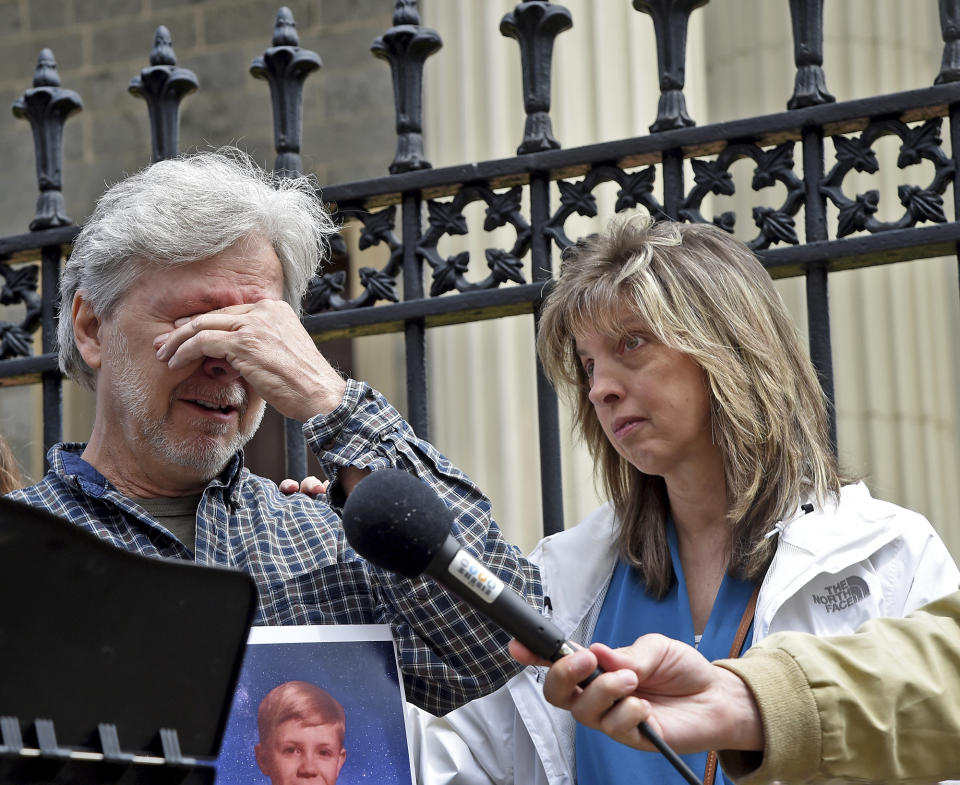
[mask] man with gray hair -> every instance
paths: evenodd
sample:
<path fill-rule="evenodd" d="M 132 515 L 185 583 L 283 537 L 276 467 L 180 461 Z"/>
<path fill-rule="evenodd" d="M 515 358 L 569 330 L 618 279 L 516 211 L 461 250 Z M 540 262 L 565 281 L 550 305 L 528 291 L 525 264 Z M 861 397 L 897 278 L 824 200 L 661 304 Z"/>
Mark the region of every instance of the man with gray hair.
<path fill-rule="evenodd" d="M 331 482 L 329 499 L 340 500 L 365 473 L 394 466 L 423 479 L 457 514 L 454 535 L 511 586 L 537 603 L 541 593 L 537 571 L 504 541 L 477 486 L 420 438 L 382 396 L 364 383 L 341 377 L 324 358 L 298 319 L 300 301 L 335 228 L 307 178 L 281 178 L 261 170 L 241 152 L 227 150 L 159 162 L 109 188 L 78 236 L 61 278 L 60 362 L 63 372 L 96 394 L 95 420 L 89 442 L 58 444 L 48 454 L 50 470 L 40 482 L 11 496 L 59 515 L 110 543 L 135 553 L 238 568 L 252 575 L 259 589 L 258 624 L 391 623 L 409 700 L 437 714 L 498 687 L 519 668 L 505 651 L 507 636 L 424 580 L 402 580 L 365 562 L 346 543 L 335 502 L 302 494 L 284 495 L 273 482 L 246 470 L 241 449 L 258 428 L 267 402 L 285 416 L 302 422 L 306 441 Z"/>

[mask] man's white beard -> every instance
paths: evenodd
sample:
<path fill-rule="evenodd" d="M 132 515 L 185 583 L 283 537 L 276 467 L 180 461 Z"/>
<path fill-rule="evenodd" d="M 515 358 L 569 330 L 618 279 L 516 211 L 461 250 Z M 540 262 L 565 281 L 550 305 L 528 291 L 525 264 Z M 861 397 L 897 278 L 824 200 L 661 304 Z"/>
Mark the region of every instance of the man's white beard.
<path fill-rule="evenodd" d="M 150 386 L 142 372 L 131 360 L 126 339 L 119 331 L 114 331 L 115 341 L 111 342 L 110 355 L 115 368 L 115 393 L 119 403 L 127 413 L 127 420 L 134 425 L 135 432 L 128 434 L 128 438 L 138 438 L 144 448 L 152 451 L 165 462 L 196 471 L 200 479 L 209 480 L 221 472 L 235 452 L 244 446 L 257 431 L 265 413 L 265 402 L 259 400 L 259 412 L 247 428 L 238 430 L 227 442 L 219 438 L 231 427 L 227 424 L 214 422 L 199 415 L 193 424 L 194 429 L 189 437 L 175 440 L 170 436 L 168 419 L 151 415 L 144 402 L 149 398 Z M 246 391 L 238 382 L 233 387 L 221 388 L 214 403 L 228 404 L 236 407 L 238 418 L 241 422 L 249 406 Z M 191 393 L 196 385 L 185 381 L 172 390 L 169 402 L 171 408 L 175 400 Z M 202 398 L 209 400 L 211 396 L 208 391 Z"/>

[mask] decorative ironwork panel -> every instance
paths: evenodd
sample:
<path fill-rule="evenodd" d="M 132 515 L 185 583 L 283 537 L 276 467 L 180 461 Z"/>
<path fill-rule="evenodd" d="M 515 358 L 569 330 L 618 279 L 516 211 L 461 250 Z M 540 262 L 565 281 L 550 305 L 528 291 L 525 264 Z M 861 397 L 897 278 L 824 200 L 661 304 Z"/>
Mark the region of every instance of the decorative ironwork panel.
<path fill-rule="evenodd" d="M 803 183 L 794 172 L 793 142 L 787 142 L 769 150 L 752 143 L 738 143 L 729 145 L 712 161 L 695 158 L 691 160 L 695 183 L 682 204 L 679 215 L 682 220 L 693 222 L 708 222 L 699 209 L 708 193 L 733 197 L 735 190 L 734 182 L 728 168 L 734 163 L 747 157 L 755 163 L 751 186 L 754 191 L 760 191 L 779 182 L 787 189 L 785 199 L 780 206 L 758 205 L 752 208 L 752 217 L 760 233 L 747 243 L 752 250 L 762 250 L 780 242 L 795 245 L 799 242 L 796 232 L 794 218 L 804 201 Z M 732 233 L 735 227 L 736 215 L 732 210 L 713 217 L 713 223 Z"/>
<path fill-rule="evenodd" d="M 40 326 L 41 321 L 42 303 L 38 288 L 39 265 L 29 264 L 13 266 L 0 261 L 0 275 L 3 279 L 3 284 L 0 290 L 0 305 L 7 306 L 22 304 L 25 308 L 24 317 L 17 323 L 0 320 L 0 360 L 31 356 L 33 343 L 32 335 Z"/>
<path fill-rule="evenodd" d="M 520 284 L 526 283 L 522 269 L 522 260 L 530 248 L 531 236 L 530 226 L 520 211 L 522 190 L 518 185 L 502 193 L 497 193 L 482 184 L 464 186 L 449 203 L 433 200 L 427 202 L 428 214 L 428 227 L 417 248 L 433 271 L 430 297 L 456 290 L 462 292 L 495 288 L 508 281 Z M 440 239 L 446 235 L 467 235 L 468 229 L 463 209 L 474 201 L 483 201 L 486 205 L 483 231 L 490 232 L 509 223 L 515 230 L 517 238 L 510 249 L 485 248 L 485 256 L 490 273 L 482 280 L 471 282 L 465 277 L 469 267 L 469 251 L 463 251 L 452 257 L 442 258 L 438 250 Z"/>
<path fill-rule="evenodd" d="M 396 205 L 391 205 L 375 213 L 360 209 L 350 210 L 348 215 L 363 224 L 357 245 L 361 251 L 384 244 L 389 250 L 389 259 L 382 269 L 365 266 L 358 268 L 358 274 L 363 291 L 356 298 L 344 298 L 347 274 L 342 271 L 317 275 L 310 281 L 304 303 L 305 311 L 311 315 L 326 310 L 343 310 L 370 306 L 379 301 L 398 302 L 399 298 L 396 289 L 397 280 L 402 270 L 403 245 L 395 233 L 396 215 Z M 343 218 L 345 212 L 341 212 L 338 217 Z"/>
<path fill-rule="evenodd" d="M 873 233 L 909 227 L 927 221 L 941 223 L 946 221 L 942 197 L 954 174 L 954 163 L 945 153 L 942 146 L 940 117 L 912 127 L 900 120 L 882 119 L 871 122 L 859 137 L 832 136 L 837 159 L 820 189 L 839 210 L 836 236 L 840 238 L 862 230 Z M 897 163 L 901 170 L 926 160 L 933 164 L 934 174 L 932 181 L 925 186 L 914 184 L 900 184 L 897 193 L 904 210 L 900 218 L 894 221 L 880 221 L 875 218 L 880 202 L 880 191 L 873 189 L 857 194 L 851 199 L 843 191 L 843 181 L 851 171 L 870 174 L 878 173 L 879 165 L 873 145 L 876 140 L 889 135 L 897 136 L 901 141 Z"/>
<path fill-rule="evenodd" d="M 568 237 L 564 228 L 568 218 L 575 214 L 591 218 L 598 216 L 598 204 L 593 192 L 601 183 L 614 182 L 620 186 L 614 210 L 618 212 L 642 205 L 654 216 L 664 216 L 664 209 L 653 194 L 657 171 L 652 165 L 633 173 L 611 165 L 599 165 L 592 168 L 583 179 L 575 183 L 558 179 L 557 183 L 560 193 L 560 206 L 551 216 L 544 230 L 562 251 L 575 243 Z"/>
<path fill-rule="evenodd" d="M 522 268 L 531 245 L 532 234 L 530 224 L 521 212 L 522 188 L 517 186 L 499 192 L 482 184 L 475 183 L 463 186 L 449 201 L 431 200 L 426 201 L 426 227 L 416 248 L 417 255 L 431 267 L 432 280 L 428 296 L 435 297 L 451 291 L 465 292 L 494 289 L 507 282 L 528 283 Z M 397 207 L 392 205 L 374 213 L 360 208 L 341 208 L 338 217 L 355 219 L 362 225 L 358 241 L 359 251 L 383 245 L 390 251 L 382 270 L 363 265 L 358 271 L 362 292 L 354 298 L 345 297 L 346 273 L 342 271 L 315 276 L 310 283 L 305 301 L 305 312 L 315 314 L 327 310 L 337 311 L 367 307 L 380 301 L 399 302 L 396 283 L 402 272 L 403 243 L 396 233 Z M 467 278 L 470 260 L 469 251 L 462 251 L 451 257 L 443 257 L 438 247 L 445 236 L 467 235 L 469 231 L 464 209 L 475 201 L 486 204 L 483 231 L 490 232 L 508 225 L 515 230 L 515 240 L 509 249 L 491 247 L 484 250 L 489 273 L 482 280 L 472 281 Z"/>

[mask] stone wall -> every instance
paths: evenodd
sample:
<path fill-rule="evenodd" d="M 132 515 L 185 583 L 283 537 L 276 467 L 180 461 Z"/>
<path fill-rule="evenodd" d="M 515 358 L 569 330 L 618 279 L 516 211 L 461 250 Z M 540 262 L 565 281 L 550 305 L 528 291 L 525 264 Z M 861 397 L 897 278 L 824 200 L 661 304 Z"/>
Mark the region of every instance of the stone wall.
<path fill-rule="evenodd" d="M 274 159 L 272 113 L 268 84 L 249 75 L 251 61 L 271 45 L 275 15 L 283 0 L 0 0 L 0 106 L 9 107 L 31 85 L 38 54 L 45 46 L 53 51 L 63 87 L 79 92 L 85 108 L 65 123 L 63 189 L 68 216 L 81 224 L 105 186 L 150 163 L 151 149 L 147 104 L 127 91 L 131 79 L 146 67 L 158 25 L 168 27 L 179 66 L 194 71 L 201 87 L 181 103 L 180 150 L 185 151 L 235 144 L 251 153 L 260 163 L 271 167 Z M 301 47 L 319 53 L 324 67 L 307 78 L 304 90 L 302 159 L 305 171 L 314 173 L 322 185 L 384 175 L 394 156 L 395 140 L 392 86 L 389 66 L 371 55 L 370 44 L 391 25 L 392 0 L 286 0 L 296 20 Z M 37 186 L 30 124 L 7 113 L 0 116 L 0 148 L 3 152 L 3 186 L 0 190 L 0 235 L 25 233 L 34 214 Z M 5 389 L 0 397 L 0 429 L 9 437 L 29 474 L 36 478 L 42 469 L 39 389 Z M 89 432 L 92 407 L 88 396 L 65 383 L 65 438 L 84 439 Z"/>

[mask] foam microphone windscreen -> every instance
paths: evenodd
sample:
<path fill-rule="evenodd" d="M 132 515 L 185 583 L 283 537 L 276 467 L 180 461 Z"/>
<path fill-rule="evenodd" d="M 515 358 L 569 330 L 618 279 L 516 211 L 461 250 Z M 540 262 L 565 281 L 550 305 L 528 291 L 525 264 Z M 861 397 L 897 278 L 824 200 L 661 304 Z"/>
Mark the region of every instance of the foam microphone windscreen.
<path fill-rule="evenodd" d="M 454 517 L 452 512 L 428 485 L 411 474 L 397 469 L 384 469 L 373 472 L 358 483 L 348 497 L 343 509 L 343 526 L 348 543 L 362 556 L 380 567 L 411 578 L 421 574 L 451 533 Z"/>

